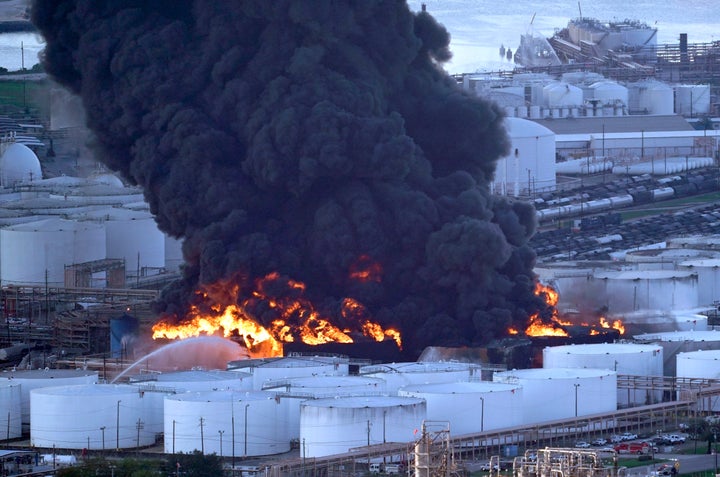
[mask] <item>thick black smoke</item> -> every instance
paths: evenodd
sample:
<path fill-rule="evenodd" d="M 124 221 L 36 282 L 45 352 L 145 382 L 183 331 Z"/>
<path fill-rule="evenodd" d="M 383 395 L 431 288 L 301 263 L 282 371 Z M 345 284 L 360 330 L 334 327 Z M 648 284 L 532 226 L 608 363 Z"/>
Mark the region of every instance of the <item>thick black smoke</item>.
<path fill-rule="evenodd" d="M 526 245 L 535 228 L 531 205 L 491 196 L 489 188 L 497 160 L 510 148 L 497 105 L 468 95 L 438 65 L 450 58 L 448 32 L 426 12 L 414 13 L 400 0 L 34 0 L 31 18 L 47 42 L 42 63 L 52 78 L 81 97 L 103 162 L 143 188 L 161 229 L 184 240 L 185 277 L 165 292 L 157 310 L 182 316 L 197 286 L 231 278 L 241 283 L 240 295 L 248 294 L 254 280 L 274 271 L 307 285 L 306 293 L 325 313 L 337 315 L 341 298 L 352 297 L 363 303 L 376 321 L 402 329 L 406 351 L 415 356 L 427 345 L 474 345 L 504 334 L 508 324 L 522 325 L 542 305 L 533 294 L 535 253 Z M 382 264 L 381 280 L 358 281 L 348 276 L 360 259 Z"/>

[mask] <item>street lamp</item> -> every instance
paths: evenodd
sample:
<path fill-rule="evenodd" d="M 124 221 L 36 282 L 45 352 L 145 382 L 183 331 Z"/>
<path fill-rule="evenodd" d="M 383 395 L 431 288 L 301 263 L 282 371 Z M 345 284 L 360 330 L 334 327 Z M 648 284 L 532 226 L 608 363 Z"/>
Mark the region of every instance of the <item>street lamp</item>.
<path fill-rule="evenodd" d="M 120 406 L 121 400 L 117 401 L 116 423 L 116 450 L 119 450 L 119 436 L 120 416 Z"/>
<path fill-rule="evenodd" d="M 575 417 L 579 416 L 578 415 L 578 389 L 580 386 L 579 382 L 574 384 L 575 390 Z"/>
<path fill-rule="evenodd" d="M 218 431 L 220 438 L 220 456 L 222 460 L 223 454 L 223 435 L 225 431 L 223 430 L 218 430 Z"/>
<path fill-rule="evenodd" d="M 480 397 L 481 403 L 481 427 L 480 431 L 483 432 L 484 430 L 484 397 Z"/>
<path fill-rule="evenodd" d="M 104 453 L 105 447 L 105 432 L 106 426 L 101 426 L 100 429 L 102 433 L 102 450 Z"/>
<path fill-rule="evenodd" d="M 245 404 L 244 413 L 244 457 L 247 457 L 247 441 L 248 415 L 248 409 L 250 404 Z"/>

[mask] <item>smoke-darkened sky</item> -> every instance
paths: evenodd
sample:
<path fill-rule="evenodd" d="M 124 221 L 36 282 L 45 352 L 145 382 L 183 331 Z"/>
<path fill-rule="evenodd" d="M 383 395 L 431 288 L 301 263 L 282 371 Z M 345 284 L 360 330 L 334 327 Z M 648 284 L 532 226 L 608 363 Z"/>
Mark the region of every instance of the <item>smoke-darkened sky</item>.
<path fill-rule="evenodd" d="M 306 284 L 306 294 L 326 315 L 337 315 L 339 301 L 348 296 L 362 302 L 376 321 L 401 328 L 407 352 L 417 355 L 426 345 L 468 345 L 485 343 L 542 306 L 533 293 L 535 254 L 526 244 L 535 228 L 532 206 L 490 195 L 489 186 L 497 159 L 510 148 L 499 106 L 464 93 L 440 66 L 450 58 L 448 32 L 426 12 L 414 13 L 399 0 L 114 0 L 33 0 L 32 20 L 47 41 L 42 63 L 53 79 L 81 97 L 99 159 L 141 187 L 162 231 L 184 239 L 185 277 L 163 292 L 157 311 L 182 316 L 197 286 L 231 278 L 241 284 L 240 295 L 248 294 L 255 280 L 272 272 Z M 348 278 L 359 260 L 382 265 L 380 279 L 364 282 Z"/>

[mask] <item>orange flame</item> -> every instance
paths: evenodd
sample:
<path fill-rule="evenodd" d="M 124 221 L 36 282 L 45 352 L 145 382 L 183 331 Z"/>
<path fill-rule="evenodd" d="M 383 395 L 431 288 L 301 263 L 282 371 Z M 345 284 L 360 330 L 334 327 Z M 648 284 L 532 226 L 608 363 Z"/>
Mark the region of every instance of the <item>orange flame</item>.
<path fill-rule="evenodd" d="M 306 344 L 317 345 L 331 342 L 352 343 L 354 339 L 350 335 L 355 332 L 371 337 L 377 341 L 382 341 L 387 337 L 394 340 L 401 349 L 400 335 L 396 330 L 383 328 L 365 317 L 366 311 L 362 304 L 349 298 L 343 301 L 342 315 L 350 328 L 342 329 L 320 315 L 303 295 L 306 287 L 303 283 L 291 280 L 282 283 L 289 292 L 281 297 L 270 297 L 268 291 L 272 283 L 279 283 L 280 277 L 278 273 L 271 273 L 256 282 L 256 286 L 250 298 L 241 303 L 223 304 L 230 300 L 234 301 L 240 287 L 235 283 L 216 283 L 197 293 L 198 297 L 205 305 L 206 311 L 201 311 L 200 306 L 194 304 L 179 324 L 161 320 L 153 326 L 153 338 L 182 339 L 202 335 L 214 335 L 221 334 L 225 337 L 239 336 L 252 356 L 283 356 L 283 344 L 299 340 Z M 263 326 L 247 309 L 259 303 L 277 316 L 267 326 Z M 221 303 L 213 303 L 218 298 Z"/>
<path fill-rule="evenodd" d="M 568 332 L 562 327 L 574 325 L 570 322 L 561 320 L 558 315 L 557 306 L 559 296 L 558 292 L 549 286 L 537 283 L 534 292 L 536 296 L 543 296 L 546 303 L 553 308 L 552 315 L 549 323 L 543 322 L 539 315 L 535 314 L 530 317 L 528 325 L 524 331 L 525 336 L 569 336 Z M 604 317 L 600 317 L 598 324 L 601 328 L 618 330 L 620 334 L 624 334 L 625 330 L 624 326 L 620 320 L 616 320 L 610 325 Z M 582 326 L 590 326 L 590 335 L 599 335 L 600 331 L 585 323 Z M 520 330 L 510 327 L 507 332 L 512 335 L 518 335 Z"/>
<path fill-rule="evenodd" d="M 368 255 L 361 255 L 357 260 L 357 261 L 350 266 L 349 275 L 351 279 L 363 282 L 381 282 L 382 278 L 382 267 L 378 262 L 374 262 Z"/>

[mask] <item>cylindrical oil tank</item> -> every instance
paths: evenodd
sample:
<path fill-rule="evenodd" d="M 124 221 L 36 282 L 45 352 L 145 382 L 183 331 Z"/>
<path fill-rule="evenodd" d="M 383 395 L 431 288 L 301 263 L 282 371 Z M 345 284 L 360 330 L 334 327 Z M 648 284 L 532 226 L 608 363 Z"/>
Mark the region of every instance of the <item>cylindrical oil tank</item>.
<path fill-rule="evenodd" d="M 608 319 L 612 321 L 621 320 L 625 329 L 627 336 L 632 336 L 643 333 L 649 333 L 694 330 L 701 331 L 706 330 L 708 326 L 708 317 L 693 310 L 673 310 L 669 311 L 661 310 L 639 310 L 634 312 L 627 312 L 615 314 L 609 314 Z"/>
<path fill-rule="evenodd" d="M 361 366 L 359 373 L 364 376 L 383 379 L 386 383 L 388 395 L 396 395 L 399 389 L 405 386 L 413 384 L 444 383 L 470 381 L 473 376 L 480 376 L 480 367 L 476 364 L 456 362 L 441 362 L 408 362 Z"/>
<path fill-rule="evenodd" d="M 622 375 L 653 377 L 663 376 L 663 349 L 660 345 L 648 344 L 618 343 L 600 343 L 596 344 L 584 344 L 547 347 L 543 349 L 543 368 L 588 368 L 613 370 Z M 662 390 L 653 391 L 648 389 L 628 389 L 617 389 L 617 403 L 619 407 L 628 407 L 638 405 L 653 404 L 662 401 Z"/>
<path fill-rule="evenodd" d="M 615 104 L 619 102 L 624 105 L 628 105 L 628 89 L 625 87 L 615 82 L 609 81 L 599 81 L 592 84 L 588 87 L 588 99 L 593 99 L 602 104 Z"/>
<path fill-rule="evenodd" d="M 663 347 L 664 364 L 663 369 L 664 376 L 676 376 L 676 370 L 677 354 L 682 353 L 704 350 L 720 350 L 720 331 L 714 330 L 687 330 L 683 331 L 675 331 L 639 334 L 633 336 L 635 341 L 641 343 L 653 343 Z"/>
<path fill-rule="evenodd" d="M 379 378 L 359 376 L 313 376 L 266 382 L 263 389 L 269 391 L 281 393 L 289 402 L 289 413 L 286 425 L 289 435 L 289 439 L 300 439 L 300 405 L 308 399 L 316 399 L 346 396 L 376 396 L 386 394 L 386 382 Z"/>
<path fill-rule="evenodd" d="M 674 93 L 671 87 L 658 81 L 650 80 L 632 84 L 628 86 L 629 101 L 631 108 L 631 112 L 641 113 L 653 115 L 672 115 L 674 112 Z"/>
<path fill-rule="evenodd" d="M 543 87 L 543 105 L 551 108 L 555 108 L 565 106 L 576 106 L 583 103 L 583 94 L 581 89 L 576 86 L 563 82 L 554 82 Z"/>
<path fill-rule="evenodd" d="M 0 377 L 0 434 L 4 440 L 18 438 L 22 436 L 21 410 L 21 384 Z"/>
<path fill-rule="evenodd" d="M 349 374 L 349 358 L 334 356 L 290 356 L 290 357 L 247 360 L 241 360 L 228 363 L 228 370 L 249 372 L 253 375 L 253 389 L 261 390 L 267 381 L 275 381 L 293 378 L 328 375 L 329 376 L 344 376 Z"/>
<path fill-rule="evenodd" d="M 458 435 L 482 432 L 500 428 L 513 427 L 522 425 L 522 387 L 516 384 L 509 384 L 484 381 L 431 384 L 417 384 L 404 387 L 397 392 L 399 396 L 420 398 L 425 400 L 427 409 L 427 419 L 431 421 L 448 421 L 451 435 Z"/>
<path fill-rule="evenodd" d="M 31 445 L 35 447 L 70 449 L 86 449 L 93 450 L 135 448 L 155 444 L 156 434 L 145 429 L 145 423 L 148 419 L 147 401 L 139 389 L 128 385 L 98 384 L 49 387 L 34 389 L 30 392 L 30 427 Z"/>
<path fill-rule="evenodd" d="M 0 230 L 0 275 L 3 283 L 36 285 L 40 283 L 52 286 L 67 286 L 68 277 L 66 271 L 67 266 L 106 258 L 105 247 L 105 230 L 103 226 L 95 223 L 82 223 L 56 218 L 6 227 Z M 91 284 L 71 282 L 68 286 L 91 286 Z M 74 277 L 78 280 L 89 278 L 78 274 Z"/>
<path fill-rule="evenodd" d="M 677 248 L 673 247 L 647 250 L 635 250 L 626 252 L 625 257 L 625 261 L 636 265 L 637 270 L 673 270 L 677 269 L 680 263 L 692 260 L 711 258 L 720 258 L 720 252 L 713 250 L 705 250 L 694 248 Z"/>
<path fill-rule="evenodd" d="M 676 362 L 677 376 L 681 390 L 679 393 L 679 399 L 684 399 L 684 392 L 689 392 L 691 396 L 698 388 L 693 389 L 690 383 L 684 391 L 681 378 L 696 379 L 707 379 L 716 380 L 720 379 L 720 350 L 702 350 L 692 352 L 678 353 Z M 709 411 L 716 412 L 720 411 L 720 397 L 717 394 L 704 397 L 698 403 L 698 407 L 700 411 Z"/>
<path fill-rule="evenodd" d="M 704 259 L 682 261 L 678 265 L 678 269 L 690 271 L 696 273 L 698 277 L 698 299 L 699 305 L 704 306 L 712 305 L 720 300 L 720 258 Z"/>
<path fill-rule="evenodd" d="M 691 235 L 693 236 L 675 237 L 667 239 L 667 247 L 672 248 L 691 248 L 705 250 L 720 250 L 720 235 Z"/>
<path fill-rule="evenodd" d="M 98 383 L 98 371 L 63 369 L 40 369 L 38 370 L 9 370 L 2 372 L 1 376 L 9 379 L 21 386 L 21 412 L 23 428 L 26 433 L 29 429 L 30 423 L 30 393 L 33 389 L 57 386 L 82 385 L 90 385 Z"/>
<path fill-rule="evenodd" d="M 235 392 L 234 391 L 193 392 L 166 396 L 164 410 L 164 445 L 166 453 L 191 453 L 197 451 L 225 456 L 246 457 L 280 454 L 290 450 L 290 441 L 284 428 L 288 412 L 288 401 L 275 393 L 259 391 L 245 392 Z"/>
<path fill-rule="evenodd" d="M 492 381 L 511 384 L 519 384 L 523 390 L 523 424 L 532 424 L 592 414 L 611 412 L 617 410 L 617 373 L 612 370 L 569 368 L 532 368 L 495 372 Z"/>
<path fill-rule="evenodd" d="M 675 86 L 675 113 L 684 116 L 700 116 L 708 114 L 710 111 L 711 97 L 710 84 L 698 84 L 694 85 L 688 84 Z"/>
<path fill-rule="evenodd" d="M 604 306 L 613 313 L 629 312 L 644 309 L 690 309 L 698 306 L 698 283 L 697 274 L 693 272 L 668 270 L 644 270 L 642 271 L 618 271 L 596 272 L 590 280 L 594 285 L 601 284 L 602 293 L 597 297 L 597 305 Z"/>
<path fill-rule="evenodd" d="M 365 397 L 342 397 L 335 399 L 322 399 L 305 401 L 301 406 L 300 432 L 301 454 L 311 458 L 346 453 L 353 448 L 390 442 L 412 442 L 426 417 L 426 404 L 424 400 L 416 398 L 392 396 L 367 396 Z"/>

